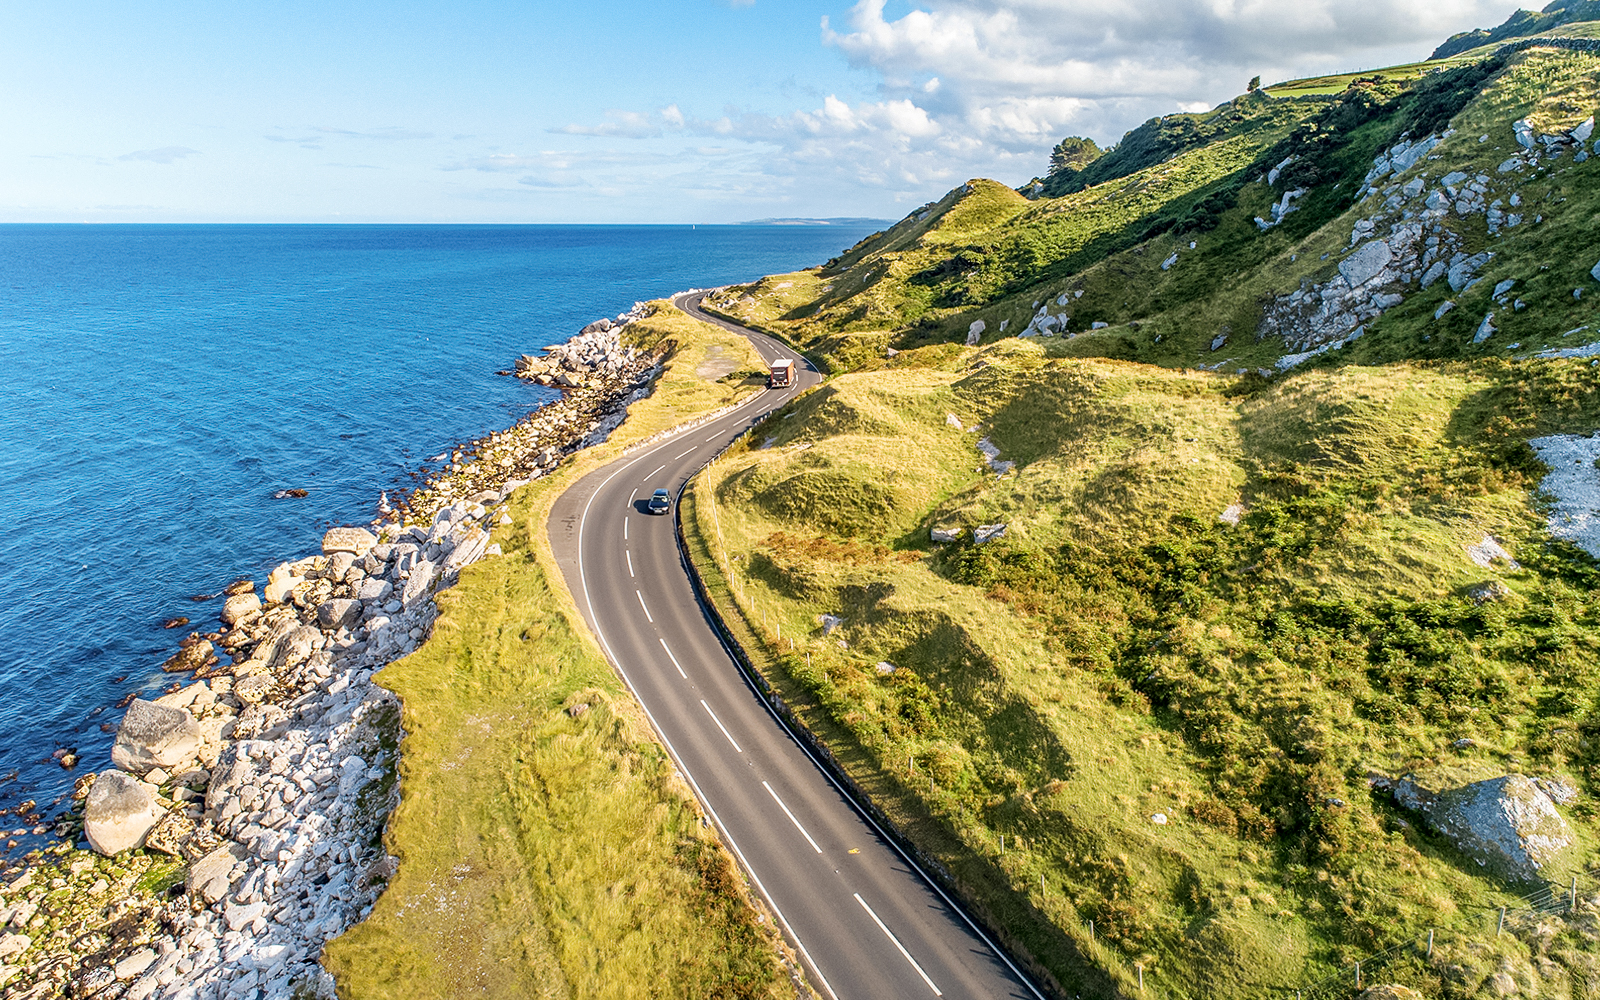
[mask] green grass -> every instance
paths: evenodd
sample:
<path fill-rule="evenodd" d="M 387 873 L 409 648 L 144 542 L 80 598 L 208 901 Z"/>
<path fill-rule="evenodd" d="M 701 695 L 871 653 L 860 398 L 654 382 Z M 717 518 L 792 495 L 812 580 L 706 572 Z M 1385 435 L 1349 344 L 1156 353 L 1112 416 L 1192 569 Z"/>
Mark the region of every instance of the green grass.
<path fill-rule="evenodd" d="M 1140 965 L 1157 995 L 1230 997 L 1290 986 L 1429 927 L 1470 920 L 1502 887 L 1367 786 L 1368 770 L 1398 773 L 1430 760 L 1479 760 L 1493 767 L 1565 771 L 1600 789 L 1596 564 L 1548 541 L 1530 491 L 1540 472 L 1518 444 L 1531 434 L 1600 428 L 1600 376 L 1584 363 L 1399 366 L 1307 372 L 1273 384 L 1100 360 L 1050 359 L 1038 345 L 1009 341 L 925 368 L 888 368 L 837 377 L 775 418 L 699 479 L 686 506 L 695 556 L 759 666 L 895 824 L 943 865 L 980 910 L 1053 978 L 1088 996 L 1128 989 Z M 1488 532 L 1504 539 L 1526 568 L 1477 568 L 1463 550 Z M 930 546 L 928 528 L 1008 524 L 998 542 Z M 981 470 L 972 432 L 951 426 L 947 414 L 990 438 L 1019 469 L 1000 478 Z M 1568 863 L 1595 863 L 1600 827 L 1590 805 L 1569 812 L 1583 842 Z M 1486 579 L 1502 579 L 1514 598 L 1479 608 L 1463 592 Z M 1238 528 L 1217 519 L 1235 501 L 1246 509 Z M 846 619 L 830 636 L 816 625 L 821 613 Z M 1449 749 L 1464 734 L 1478 741 L 1469 752 Z"/>
<path fill-rule="evenodd" d="M 585 452 L 561 472 L 518 491 L 508 504 L 515 523 L 494 533 L 505 554 L 467 568 L 457 586 L 437 597 L 441 614 L 426 645 L 377 676 L 402 698 L 401 800 L 385 835 L 400 868 L 368 919 L 328 946 L 326 961 L 344 997 L 634 997 L 778 997 L 797 992 L 770 920 L 753 900 L 732 861 L 705 828 L 694 800 L 586 630 L 558 579 L 544 528 L 550 505 L 565 488 L 629 444 L 752 392 L 743 375 L 715 382 L 694 374 L 715 346 L 752 371 L 757 361 L 747 342 L 659 306 L 655 316 L 629 331 L 643 347 L 674 340 L 672 358 L 651 399 L 638 403 L 607 445 Z"/>

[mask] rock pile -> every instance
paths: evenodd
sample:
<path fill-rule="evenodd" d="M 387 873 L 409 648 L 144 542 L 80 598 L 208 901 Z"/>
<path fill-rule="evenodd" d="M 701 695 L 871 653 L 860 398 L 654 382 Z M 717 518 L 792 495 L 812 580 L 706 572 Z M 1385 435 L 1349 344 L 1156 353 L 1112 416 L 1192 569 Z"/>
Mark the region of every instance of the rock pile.
<path fill-rule="evenodd" d="M 1457 223 L 1481 216 L 1491 237 L 1527 223 L 1523 196 L 1507 188 L 1506 176 L 1575 150 L 1574 163 L 1588 157 L 1583 145 L 1593 131 L 1592 119 L 1570 131 L 1535 137 L 1526 120 L 1515 123 L 1512 130 L 1523 151 L 1498 166 L 1498 179 L 1487 173 L 1452 170 L 1432 181 L 1426 172 L 1404 175 L 1439 155 L 1431 155 L 1453 132 L 1399 143 L 1376 158 L 1360 195 L 1368 201 L 1371 214 L 1354 222 L 1349 245 L 1355 249 L 1338 264 L 1339 274 L 1323 282 L 1303 282 L 1298 290 L 1278 297 L 1266 307 L 1257 339 L 1280 335 L 1291 352 L 1276 364 L 1280 372 L 1360 337 L 1365 325 L 1405 300 L 1407 293 L 1446 281 L 1454 293 L 1467 291 L 1483 279 L 1478 274 L 1494 257 L 1492 250 L 1468 253 Z M 1491 315 L 1478 325 L 1479 344 L 1493 336 L 1496 329 Z M 1453 299 L 1437 309 L 1436 319 L 1451 311 Z"/>
<path fill-rule="evenodd" d="M 525 354 L 516 361 L 515 370 L 517 377 L 543 385 L 573 389 L 584 387 L 594 375 L 618 377 L 638 360 L 638 349 L 623 345 L 620 334 L 625 326 L 646 314 L 647 306 L 637 302 L 633 309 L 621 316 L 615 322 L 605 317 L 584 327 L 577 336 L 563 344 L 548 346 L 544 358 Z"/>
<path fill-rule="evenodd" d="M 0 981 L 9 997 L 118 996 L 124 999 L 332 996 L 332 981 L 317 963 L 325 943 L 365 916 L 397 866 L 381 847 L 381 830 L 398 794 L 399 703 L 371 680 L 373 673 L 425 641 L 436 614 L 432 598 L 473 561 L 500 554 L 488 531 L 511 521 L 501 505 L 514 489 L 550 469 L 568 452 L 604 438 L 649 387 L 659 357 L 620 347 L 619 327 L 608 322 L 592 326 L 550 354 L 584 375 L 582 384 L 511 429 L 468 445 L 375 529 L 337 527 L 325 533 L 320 554 L 277 565 L 258 594 L 252 580 L 230 585 L 217 632 L 190 635 L 164 669 L 193 672 L 194 680 L 152 700 L 133 700 L 118 731 L 111 769 L 79 780 L 84 838 L 106 861 L 61 846 L 54 860 L 0 878 L 0 924 L 39 933 L 0 937 Z M 140 873 L 161 870 L 160 856 L 189 867 L 168 901 L 133 892 Z M 51 925 L 36 911 L 48 892 L 71 889 L 92 918 Z M 70 864 L 72 878 L 48 877 L 44 864 Z M 114 876 L 77 885 L 97 864 Z"/>

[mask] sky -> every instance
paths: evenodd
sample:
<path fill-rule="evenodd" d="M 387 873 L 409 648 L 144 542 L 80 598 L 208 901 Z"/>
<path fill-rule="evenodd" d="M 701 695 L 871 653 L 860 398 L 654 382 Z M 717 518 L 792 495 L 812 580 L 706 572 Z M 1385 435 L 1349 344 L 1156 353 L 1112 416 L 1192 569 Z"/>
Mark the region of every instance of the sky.
<path fill-rule="evenodd" d="M 0 222 L 238 222 L 721 223 L 772 217 L 900 217 L 974 176 L 1018 185 L 1045 171 L 1050 147 L 1065 135 L 1086 135 L 1105 145 L 1154 115 L 1209 108 L 1240 93 L 1252 75 L 1271 82 L 1327 72 L 1368 69 L 1421 59 L 1453 32 L 1500 24 L 1518 5 L 1492 0 L 913 0 L 611 0 L 605 3 L 487 0 L 219 4 L 86 0 L 70 3 L 0 1 Z"/>

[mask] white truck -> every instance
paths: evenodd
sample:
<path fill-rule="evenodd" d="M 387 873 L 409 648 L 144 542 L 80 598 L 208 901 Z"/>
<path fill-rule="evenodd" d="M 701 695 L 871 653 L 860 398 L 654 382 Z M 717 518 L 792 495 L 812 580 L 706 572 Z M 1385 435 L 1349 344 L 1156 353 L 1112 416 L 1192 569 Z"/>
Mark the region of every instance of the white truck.
<path fill-rule="evenodd" d="M 768 384 L 768 388 L 786 388 L 795 384 L 796 372 L 796 362 L 791 359 L 778 359 L 771 362 Z"/>

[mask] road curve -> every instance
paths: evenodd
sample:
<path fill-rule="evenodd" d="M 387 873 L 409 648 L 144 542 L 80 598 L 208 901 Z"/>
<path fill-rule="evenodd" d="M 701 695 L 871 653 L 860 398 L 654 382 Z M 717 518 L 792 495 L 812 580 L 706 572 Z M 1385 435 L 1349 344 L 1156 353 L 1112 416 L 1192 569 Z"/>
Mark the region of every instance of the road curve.
<path fill-rule="evenodd" d="M 680 556 L 673 519 L 644 513 L 643 501 L 657 488 L 668 488 L 676 499 L 687 480 L 736 436 L 821 378 L 803 359 L 798 387 L 763 392 L 714 422 L 680 433 L 582 478 L 556 501 L 547 527 L 556 557 L 575 600 L 611 661 L 647 712 L 658 734 L 806 962 L 810 979 L 822 994 L 835 1000 L 926 1000 L 930 997 L 1045 1000 L 1004 954 L 855 807 L 766 705 L 730 656 L 690 582 Z M 673 303 L 694 318 L 746 335 L 766 360 L 795 353 L 771 338 L 706 314 L 698 308 L 704 293 L 680 294 Z"/>

